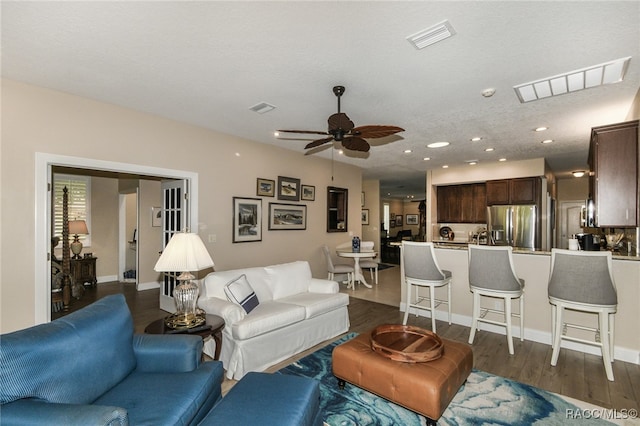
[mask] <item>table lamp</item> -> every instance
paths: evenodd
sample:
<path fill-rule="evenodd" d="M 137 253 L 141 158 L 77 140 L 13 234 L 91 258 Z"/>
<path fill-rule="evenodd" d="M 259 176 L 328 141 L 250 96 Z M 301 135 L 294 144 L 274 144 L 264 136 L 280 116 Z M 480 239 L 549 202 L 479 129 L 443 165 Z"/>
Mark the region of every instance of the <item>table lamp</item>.
<path fill-rule="evenodd" d="M 74 234 L 74 241 L 70 245 L 71 252 L 74 254 L 73 259 L 81 259 L 80 254 L 84 245 L 79 240 L 79 234 L 88 235 L 89 233 L 85 220 L 74 220 L 68 222 L 69 230 L 68 229 L 69 234 Z"/>
<path fill-rule="evenodd" d="M 190 272 L 199 271 L 215 265 L 202 241 L 196 233 L 179 232 L 174 234 L 163 251 L 154 268 L 158 272 L 181 272 L 177 279 L 180 283 L 174 288 L 173 296 L 177 312 L 166 320 L 166 324 L 172 328 L 191 328 L 205 323 L 205 317 L 197 313 L 198 286 L 191 281 L 195 276 Z"/>

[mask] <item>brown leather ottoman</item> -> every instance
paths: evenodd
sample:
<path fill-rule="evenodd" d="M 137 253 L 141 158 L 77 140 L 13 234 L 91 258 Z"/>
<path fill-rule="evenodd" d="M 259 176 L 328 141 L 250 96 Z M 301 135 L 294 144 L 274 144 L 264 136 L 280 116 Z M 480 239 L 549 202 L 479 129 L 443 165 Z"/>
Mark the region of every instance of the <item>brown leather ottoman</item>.
<path fill-rule="evenodd" d="M 333 352 L 332 359 L 333 374 L 340 380 L 341 387 L 346 381 L 389 400 L 408 409 L 423 415 L 433 424 L 440 417 L 470 373 L 473 365 L 473 354 L 469 345 L 445 339 L 442 339 L 444 350 L 441 358 L 428 362 L 408 363 L 391 360 L 373 351 L 370 344 L 370 333 L 364 333 L 336 347 Z"/>

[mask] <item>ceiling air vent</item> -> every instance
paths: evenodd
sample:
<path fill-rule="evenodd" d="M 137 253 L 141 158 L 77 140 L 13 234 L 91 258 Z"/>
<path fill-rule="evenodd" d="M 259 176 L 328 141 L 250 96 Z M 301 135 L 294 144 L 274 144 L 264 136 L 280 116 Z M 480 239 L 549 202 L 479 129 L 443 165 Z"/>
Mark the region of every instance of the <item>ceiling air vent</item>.
<path fill-rule="evenodd" d="M 429 28 L 407 37 L 407 40 L 418 49 L 422 49 L 443 40 L 457 34 L 447 19 Z"/>
<path fill-rule="evenodd" d="M 261 102 L 249 108 L 251 110 L 260 114 L 263 114 L 273 110 L 276 108 L 274 105 L 269 104 L 265 102 Z"/>

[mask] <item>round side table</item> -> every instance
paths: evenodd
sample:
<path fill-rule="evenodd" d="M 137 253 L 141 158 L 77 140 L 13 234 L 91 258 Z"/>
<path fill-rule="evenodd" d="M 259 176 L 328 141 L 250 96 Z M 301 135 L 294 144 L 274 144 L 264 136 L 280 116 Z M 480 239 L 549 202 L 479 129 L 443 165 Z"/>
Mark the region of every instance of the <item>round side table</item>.
<path fill-rule="evenodd" d="M 200 330 L 190 332 L 189 329 L 179 330 L 172 329 L 165 324 L 165 317 L 152 322 L 145 328 L 144 332 L 148 334 L 188 334 L 199 335 L 204 340 L 210 336 L 214 339 L 216 346 L 214 359 L 219 360 L 220 351 L 222 342 L 222 331 L 225 326 L 225 323 L 222 317 L 211 314 L 206 314 L 206 321 L 205 325 L 210 327 L 203 330 L 201 326 L 195 328 Z"/>

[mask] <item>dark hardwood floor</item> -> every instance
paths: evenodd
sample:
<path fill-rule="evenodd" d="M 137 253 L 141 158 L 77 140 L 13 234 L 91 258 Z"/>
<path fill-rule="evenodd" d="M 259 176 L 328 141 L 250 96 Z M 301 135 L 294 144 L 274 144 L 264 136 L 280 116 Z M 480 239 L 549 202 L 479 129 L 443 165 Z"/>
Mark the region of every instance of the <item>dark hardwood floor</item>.
<path fill-rule="evenodd" d="M 561 350 L 557 367 L 550 367 L 551 347 L 544 344 L 514 339 L 515 355 L 509 356 L 505 336 L 480 330 L 476 334 L 476 341 L 473 347 L 475 368 L 607 408 L 639 410 L 640 406 L 640 365 L 616 361 L 613 365 L 615 381 L 610 383 L 606 378 L 601 357 L 565 349 Z M 95 288 L 87 288 L 82 300 L 73 300 L 70 312 L 109 294 L 124 293 L 131 311 L 136 332 L 142 333 L 147 324 L 168 314 L 158 308 L 159 290 L 136 291 L 135 284 L 102 283 Z M 361 333 L 370 330 L 378 324 L 401 323 L 403 314 L 395 307 L 350 297 L 349 311 L 351 324 L 350 331 Z M 462 342 L 468 342 L 469 327 L 438 321 L 437 326 L 439 336 Z M 409 324 L 430 329 L 430 318 L 410 316 Z M 289 364 L 290 360 L 280 364 Z M 61 316 L 52 314 L 53 318 Z"/>

